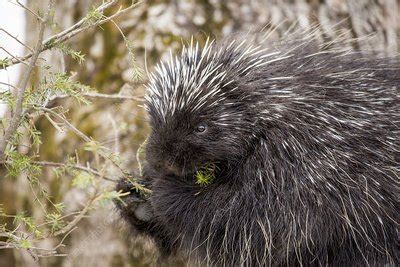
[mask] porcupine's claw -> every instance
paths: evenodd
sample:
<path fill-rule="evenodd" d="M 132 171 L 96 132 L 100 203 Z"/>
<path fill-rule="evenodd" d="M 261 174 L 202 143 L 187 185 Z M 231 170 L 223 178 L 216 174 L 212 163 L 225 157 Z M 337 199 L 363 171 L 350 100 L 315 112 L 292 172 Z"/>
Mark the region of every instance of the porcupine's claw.
<path fill-rule="evenodd" d="M 121 212 L 123 216 L 133 216 L 135 224 L 149 221 L 153 216 L 150 203 L 148 201 L 132 184 L 127 178 L 123 178 L 118 181 L 116 188 L 116 191 L 119 191 L 123 193 L 130 193 L 127 195 L 122 197 L 122 201 L 116 201 L 116 206 Z M 139 181 L 138 183 L 144 186 L 147 185 L 143 182 Z"/>

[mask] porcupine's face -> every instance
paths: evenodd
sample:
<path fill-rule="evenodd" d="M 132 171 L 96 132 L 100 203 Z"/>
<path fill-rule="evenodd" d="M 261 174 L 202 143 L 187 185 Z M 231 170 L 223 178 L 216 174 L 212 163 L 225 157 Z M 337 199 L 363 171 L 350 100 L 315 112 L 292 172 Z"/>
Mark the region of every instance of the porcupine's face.
<path fill-rule="evenodd" d="M 248 119 L 248 109 L 240 100 L 239 85 L 234 76 L 229 70 L 218 53 L 212 45 L 208 45 L 201 51 L 196 47 L 184 48 L 181 55 L 157 66 L 156 73 L 151 76 L 146 97 L 146 107 L 150 116 L 151 131 L 146 148 L 146 157 L 149 164 L 153 167 L 165 173 L 181 176 L 193 173 L 206 163 L 211 162 L 218 163 L 237 159 L 245 152 L 251 132 L 251 123 Z"/>

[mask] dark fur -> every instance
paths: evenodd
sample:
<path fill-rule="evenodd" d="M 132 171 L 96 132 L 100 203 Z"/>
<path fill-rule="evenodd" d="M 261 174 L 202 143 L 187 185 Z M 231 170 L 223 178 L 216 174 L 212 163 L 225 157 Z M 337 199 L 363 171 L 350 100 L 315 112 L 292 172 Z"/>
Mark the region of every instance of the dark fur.
<path fill-rule="evenodd" d="M 200 263 L 212 265 L 261 265 L 286 266 L 301 265 L 364 266 L 400 265 L 399 251 L 400 101 L 400 64 L 398 59 L 379 58 L 355 52 L 333 51 L 311 55 L 320 51 L 312 38 L 297 42 L 287 41 L 266 53 L 273 51 L 290 52 L 291 57 L 253 68 L 245 75 L 241 72 L 255 56 L 246 54 L 237 65 L 232 63 L 245 49 L 224 48 L 222 54 L 212 60 L 222 64 L 221 71 L 228 72 L 223 81 L 234 81 L 222 89 L 224 100 L 220 95 L 206 101 L 219 101 L 218 106 L 206 106 L 193 113 L 190 106 L 179 110 L 172 115 L 168 113 L 165 122 L 161 119 L 151 99 L 147 102 L 152 130 L 146 149 L 147 164 L 144 171 L 144 178 L 150 185 L 153 192 L 149 200 L 152 208 L 153 218 L 145 223 L 133 215 L 136 205 L 120 206 L 123 216 L 137 229 L 153 237 L 165 254 L 183 252 Z M 195 172 L 204 162 L 217 162 L 218 170 L 212 184 L 202 187 L 195 183 Z M 197 124 L 205 122 L 208 126 L 207 132 L 199 134 L 194 131 Z M 223 124 L 219 123 L 221 114 L 230 114 Z M 126 190 L 127 186 L 122 180 L 118 188 Z M 214 45 L 211 54 L 218 50 L 219 46 Z M 183 56 L 182 62 L 192 63 Z M 203 67 L 211 63 L 205 59 Z M 153 86 L 162 86 L 155 81 Z"/>

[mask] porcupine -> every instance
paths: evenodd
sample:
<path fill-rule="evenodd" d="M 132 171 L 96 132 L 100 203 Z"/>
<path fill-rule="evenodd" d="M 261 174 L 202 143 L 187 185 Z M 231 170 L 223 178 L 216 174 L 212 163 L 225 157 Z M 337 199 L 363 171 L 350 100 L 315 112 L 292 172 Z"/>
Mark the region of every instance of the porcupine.
<path fill-rule="evenodd" d="M 325 43 L 318 43 L 314 37 L 307 35 L 287 38 L 270 46 L 250 38 L 225 41 L 220 44 L 209 42 L 201 49 L 198 43 L 183 47 L 181 54 L 158 65 L 148 84 L 145 106 L 149 114 L 151 130 L 147 143 L 143 180 L 152 190 L 151 198 L 138 205 L 137 195 L 125 180 L 121 180 L 117 189 L 133 193 L 124 199 L 127 205 L 119 205 L 123 217 L 138 231 L 152 237 L 164 255 L 183 253 L 200 263 L 211 265 L 236 266 L 329 265 L 336 266 L 385 265 L 399 265 L 400 127 L 400 59 L 376 56 L 371 53 L 330 47 Z M 196 171 L 209 161 L 215 163 L 215 177 L 210 185 L 204 186 L 196 184 Z"/>

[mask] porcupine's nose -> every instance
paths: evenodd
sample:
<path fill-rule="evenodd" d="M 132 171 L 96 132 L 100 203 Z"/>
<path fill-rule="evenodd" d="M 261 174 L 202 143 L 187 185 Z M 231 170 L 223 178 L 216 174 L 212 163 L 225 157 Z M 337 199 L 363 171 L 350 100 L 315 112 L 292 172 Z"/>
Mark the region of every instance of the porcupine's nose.
<path fill-rule="evenodd" d="M 169 175 L 174 175 L 179 176 L 181 172 L 180 172 L 179 168 L 178 168 L 173 164 L 169 162 L 166 162 L 164 166 L 165 171 L 166 169 L 166 174 Z"/>

